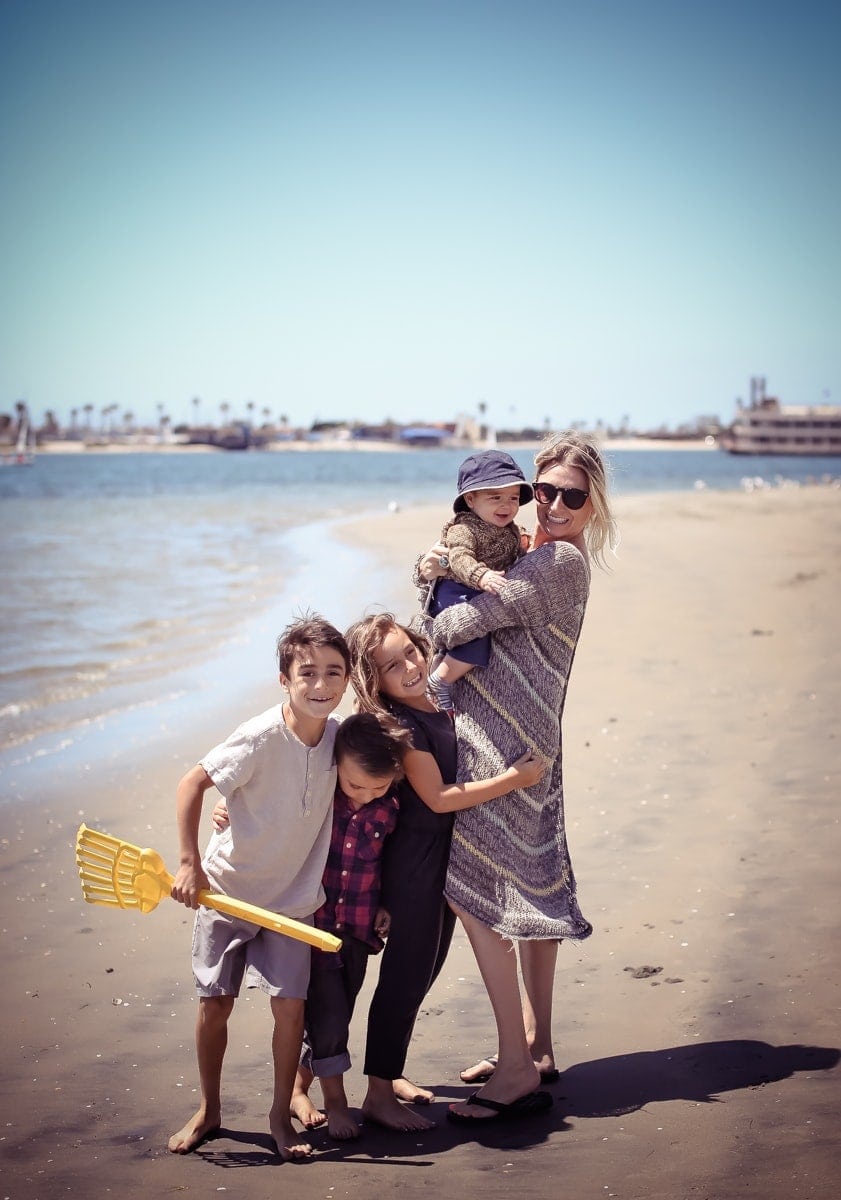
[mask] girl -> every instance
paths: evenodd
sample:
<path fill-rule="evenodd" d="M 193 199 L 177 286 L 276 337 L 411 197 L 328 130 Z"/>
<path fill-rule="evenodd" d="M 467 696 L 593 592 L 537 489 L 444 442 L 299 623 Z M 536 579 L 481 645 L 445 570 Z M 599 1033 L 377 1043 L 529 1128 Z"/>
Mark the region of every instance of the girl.
<path fill-rule="evenodd" d="M 445 960 L 455 923 L 443 894 L 449 856 L 453 814 L 539 782 L 547 763 L 529 750 L 504 770 L 482 781 L 456 782 L 456 738 L 451 717 L 439 711 L 427 694 L 429 644 L 423 636 L 399 624 L 390 613 L 381 613 L 356 622 L 345 634 L 351 657 L 351 680 L 360 710 L 394 718 L 411 733 L 412 747 L 403 758 L 405 777 L 398 785 L 399 813 L 397 827 L 385 846 L 381 899 L 391 918 L 390 934 L 381 961 L 379 978 L 369 1011 L 364 1069 L 369 1085 L 361 1110 L 366 1118 L 396 1130 L 417 1132 L 434 1124 L 399 1101 L 429 1102 L 433 1096 L 402 1077 L 407 1051 L 419 1007 Z"/>

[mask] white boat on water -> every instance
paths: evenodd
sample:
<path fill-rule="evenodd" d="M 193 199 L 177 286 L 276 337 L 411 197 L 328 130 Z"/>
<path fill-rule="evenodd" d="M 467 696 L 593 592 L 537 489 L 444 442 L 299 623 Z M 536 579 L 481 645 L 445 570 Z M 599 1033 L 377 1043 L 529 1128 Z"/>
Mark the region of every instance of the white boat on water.
<path fill-rule="evenodd" d="M 15 447 L 13 451 L 3 453 L 0 459 L 3 466 L 16 466 L 31 465 L 34 461 L 34 454 L 29 444 L 29 423 L 24 419 L 20 423 Z"/>
<path fill-rule="evenodd" d="M 719 446 L 729 453 L 751 455 L 763 454 L 770 455 L 841 456 L 841 407 L 831 405 L 809 406 L 783 406 L 776 398 L 765 396 L 765 379 L 751 378 L 751 402 L 746 406 L 740 402 L 736 417 L 729 428 L 720 434 Z"/>

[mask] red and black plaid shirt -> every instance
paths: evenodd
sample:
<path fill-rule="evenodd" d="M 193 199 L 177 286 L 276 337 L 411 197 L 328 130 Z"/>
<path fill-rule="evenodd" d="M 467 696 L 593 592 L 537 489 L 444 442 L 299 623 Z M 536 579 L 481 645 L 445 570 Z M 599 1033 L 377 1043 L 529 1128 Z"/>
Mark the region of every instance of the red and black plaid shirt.
<path fill-rule="evenodd" d="M 380 903 L 381 875 L 381 859 L 385 838 L 395 829 L 399 801 L 392 795 L 388 794 L 354 810 L 338 786 L 335 791 L 331 840 L 323 881 L 326 894 L 326 901 L 315 914 L 314 923 L 317 928 L 343 935 L 354 936 L 378 952 L 384 944 L 372 927 Z"/>

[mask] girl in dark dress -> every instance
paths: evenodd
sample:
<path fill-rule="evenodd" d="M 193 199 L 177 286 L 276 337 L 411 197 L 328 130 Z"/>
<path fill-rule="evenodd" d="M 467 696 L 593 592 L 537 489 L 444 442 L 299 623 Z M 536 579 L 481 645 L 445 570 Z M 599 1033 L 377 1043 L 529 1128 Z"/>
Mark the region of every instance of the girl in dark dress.
<path fill-rule="evenodd" d="M 433 1123 L 401 1102 L 429 1103 L 433 1094 L 418 1088 L 403 1076 L 408 1047 L 419 1007 L 445 961 L 455 920 L 443 896 L 454 813 L 539 782 L 547 765 L 530 751 L 501 773 L 487 780 L 456 783 L 456 737 L 450 715 L 439 711 L 427 693 L 429 645 L 423 636 L 398 624 L 392 614 L 383 613 L 358 621 L 346 633 L 352 668 L 351 678 L 359 709 L 395 719 L 412 733 L 412 747 L 404 757 L 405 777 L 398 786 L 399 813 L 396 830 L 387 841 L 383 862 L 382 904 L 391 914 L 391 924 L 369 1013 L 364 1071 L 368 1078 L 368 1090 L 361 1110 L 367 1119 L 397 1130 L 414 1131 L 429 1128 Z"/>

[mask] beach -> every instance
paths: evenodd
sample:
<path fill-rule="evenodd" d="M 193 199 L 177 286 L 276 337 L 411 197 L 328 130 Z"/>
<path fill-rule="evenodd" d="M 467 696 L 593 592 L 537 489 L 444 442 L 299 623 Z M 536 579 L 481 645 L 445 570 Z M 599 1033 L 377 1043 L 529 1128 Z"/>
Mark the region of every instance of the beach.
<path fill-rule="evenodd" d="M 610 575 L 596 570 L 564 715 L 566 817 L 581 906 L 595 930 L 585 943 L 561 947 L 555 993 L 556 1052 L 561 1073 L 550 1114 L 528 1122 L 463 1130 L 444 1121 L 446 1103 L 469 1094 L 457 1071 L 494 1049 L 492 1016 L 470 951 L 461 932 L 419 1018 L 406 1073 L 436 1092 L 430 1133 L 401 1135 L 365 1126 L 359 1142 L 337 1143 L 315 1132 L 316 1157 L 305 1165 L 281 1164 L 270 1151 L 266 1118 L 271 1088 L 269 1007 L 262 996 L 243 994 L 233 1017 L 224 1079 L 225 1115 L 221 1135 L 185 1158 L 169 1155 L 165 1142 L 196 1107 L 195 1002 L 190 967 L 191 913 L 168 900 L 148 916 L 85 905 L 72 857 L 79 822 L 161 850 L 171 871 L 177 863 L 173 789 L 182 772 L 243 718 L 280 698 L 269 672 L 246 712 L 210 710 L 137 730 L 95 761 L 78 753 L 64 769 L 35 764 L 6 783 L 0 878 L 6 963 L 0 987 L 4 1017 L 2 1195 L 14 1200 L 216 1194 L 260 1200 L 282 1193 L 298 1200 L 382 1195 L 615 1197 L 629 1199 L 829 1198 L 837 1192 L 841 961 L 838 713 L 841 709 L 841 649 L 836 616 L 841 579 L 841 489 L 794 486 L 752 491 L 627 494 L 617 504 L 623 539 Z M 344 522 L 340 537 L 365 566 L 370 603 L 408 618 L 416 602 L 406 574 L 407 547 L 420 549 L 438 535 L 442 509 L 426 507 Z M 354 1020 L 349 1098 L 359 1105 L 365 1012 L 377 971 L 373 962 Z"/>

